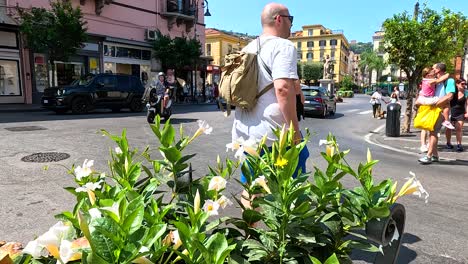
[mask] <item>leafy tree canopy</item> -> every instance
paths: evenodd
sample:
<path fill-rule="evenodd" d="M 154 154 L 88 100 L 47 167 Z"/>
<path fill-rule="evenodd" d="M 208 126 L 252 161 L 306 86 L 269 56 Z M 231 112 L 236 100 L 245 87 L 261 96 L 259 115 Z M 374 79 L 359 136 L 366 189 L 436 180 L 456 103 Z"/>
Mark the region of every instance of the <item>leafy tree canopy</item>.
<path fill-rule="evenodd" d="M 314 81 L 321 79 L 323 75 L 323 64 L 321 63 L 300 63 L 300 72 L 299 70 L 297 71 L 302 73 L 300 75 L 307 85 L 310 85 L 311 82 Z"/>
<path fill-rule="evenodd" d="M 27 47 L 36 52 L 48 53 L 50 62 L 57 61 L 67 61 L 71 55 L 76 54 L 77 50 L 81 48 L 87 39 L 86 30 L 86 23 L 83 19 L 82 13 L 80 8 L 74 8 L 69 0 L 51 2 L 51 9 L 39 8 L 34 7 L 30 10 L 18 8 L 17 10 L 20 18 L 20 30 L 25 36 L 27 43 Z"/>
<path fill-rule="evenodd" d="M 355 44 L 351 44 L 350 46 L 350 50 L 354 52 L 356 54 L 361 54 L 365 52 L 369 52 L 372 51 L 373 47 L 372 43 L 370 42 L 362 43 L 364 42 L 358 42 Z"/>
<path fill-rule="evenodd" d="M 435 11 L 428 8 L 424 5 L 417 17 L 412 17 L 406 12 L 401 14 L 397 14 L 385 21 L 383 25 L 385 31 L 384 40 L 385 51 L 389 54 L 388 63 L 396 65 L 405 72 L 408 77 L 409 87 L 407 94 L 408 100 L 403 128 L 404 132 L 409 132 L 412 112 L 412 101 L 416 90 L 416 86 L 421 77 L 421 73 L 424 68 L 438 62 L 444 62 L 450 65 L 455 56 L 463 52 L 463 47 L 468 37 L 468 22 L 465 16 L 461 13 L 455 13 L 447 9 L 443 9 L 441 13 Z"/>
<path fill-rule="evenodd" d="M 153 41 L 152 44 L 155 58 L 160 60 L 163 69 L 173 68 L 176 69 L 183 69 L 191 66 L 195 64 L 201 55 L 201 44 L 198 40 L 194 39 L 189 39 L 181 37 L 177 37 L 173 39 L 166 35 L 164 35 L 158 31 L 156 40 Z"/>

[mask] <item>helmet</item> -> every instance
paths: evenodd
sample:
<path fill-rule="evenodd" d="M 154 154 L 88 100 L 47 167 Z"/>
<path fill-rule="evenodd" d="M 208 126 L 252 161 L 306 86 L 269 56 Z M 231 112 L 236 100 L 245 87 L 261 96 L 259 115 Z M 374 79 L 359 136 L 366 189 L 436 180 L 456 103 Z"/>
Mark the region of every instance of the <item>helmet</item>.
<path fill-rule="evenodd" d="M 166 75 L 162 72 L 159 72 L 158 74 L 158 78 L 160 76 L 164 76 Z"/>

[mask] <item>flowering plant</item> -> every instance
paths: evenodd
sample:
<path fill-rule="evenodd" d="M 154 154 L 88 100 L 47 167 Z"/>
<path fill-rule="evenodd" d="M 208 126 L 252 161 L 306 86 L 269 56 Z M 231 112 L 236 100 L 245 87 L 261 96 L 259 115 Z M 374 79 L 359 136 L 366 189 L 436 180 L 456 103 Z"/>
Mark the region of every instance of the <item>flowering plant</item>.
<path fill-rule="evenodd" d="M 379 161 L 373 160 L 368 150 L 367 162 L 359 164 L 356 171 L 344 160 L 349 150 L 341 152 L 334 136 L 330 135 L 319 144 L 327 146 L 321 154 L 328 164 L 325 171 L 314 166 L 313 178 L 300 170 L 297 177 L 293 177 L 301 151 L 305 146 L 309 133 L 304 141 L 297 145 L 293 143 L 294 130 L 284 128 L 276 131 L 278 139 L 270 148 L 261 142 L 256 148 L 250 151 L 242 168 L 246 181 L 243 185 L 246 191 L 244 198 L 248 203 L 237 201 L 243 209 L 242 218 L 235 218 L 229 221 L 243 231 L 243 235 L 235 238 L 239 245 L 231 255 L 235 263 L 342 263 L 351 262 L 349 255 L 354 248 L 373 252 L 382 251 L 380 247 L 361 234 L 369 220 L 389 217 L 391 205 L 403 195 L 427 193 L 414 175 L 403 186 L 400 191 L 396 192 L 397 185 L 389 179 L 375 184 L 372 175 L 372 167 Z M 358 186 L 352 189 L 345 188 L 340 180 L 348 175 L 357 180 Z M 395 230 L 395 240 L 399 236 Z"/>
<path fill-rule="evenodd" d="M 228 144 L 227 148 L 236 151 L 237 162 L 227 159 L 222 163 L 218 155 L 216 167 L 210 167 L 207 175 L 194 179 L 189 161 L 195 154 L 184 155 L 185 148 L 201 135 L 211 133 L 212 129 L 205 121 L 198 121 L 199 129 L 191 136 L 185 136 L 182 126 L 176 139 L 176 131 L 169 121 L 162 125 L 158 116 L 151 128 L 159 142 L 158 150 L 163 158 L 155 159 L 153 150 L 148 147 L 141 152 L 129 146 L 125 129 L 120 136 L 101 131 L 118 145 L 110 152 L 109 173 L 96 172 L 93 160 L 85 160 L 81 166 L 73 167 L 68 171 L 74 178 L 77 186 L 66 188 L 77 200 L 72 212 L 63 212 L 55 217 L 60 221 L 48 231 L 31 242 L 19 253 L 17 245 L 9 244 L 10 252 L 4 253 L 0 247 L 0 261 L 13 259 L 15 263 L 210 263 L 339 263 L 349 261 L 349 253 L 354 249 L 377 251 L 382 250 L 360 233 L 368 222 L 389 216 L 389 208 L 401 197 L 408 194 L 428 195 L 414 174 L 397 193 L 397 184 L 388 179 L 375 184 L 372 175 L 372 167 L 377 163 L 368 151 L 367 162 L 360 164 L 356 171 L 344 160 L 349 151 L 340 151 L 334 137 L 330 135 L 321 143 L 327 146 L 321 154 L 328 164 L 325 172 L 314 166 L 313 178 L 300 170 L 297 177 L 293 178 L 298 162 L 299 153 L 306 145 L 310 133 L 300 144 L 294 144 L 294 130 L 284 128 L 275 131 L 278 140 L 269 148 L 266 144 L 266 137 L 258 141 L 248 139 Z M 246 191 L 241 199 L 234 197 L 243 211 L 241 217 L 219 217 L 219 212 L 233 203 L 224 194 L 228 181 L 240 165 L 242 172 L 246 179 L 246 183 L 241 183 Z M 352 189 L 345 188 L 340 180 L 348 175 L 357 180 L 358 186 Z"/>

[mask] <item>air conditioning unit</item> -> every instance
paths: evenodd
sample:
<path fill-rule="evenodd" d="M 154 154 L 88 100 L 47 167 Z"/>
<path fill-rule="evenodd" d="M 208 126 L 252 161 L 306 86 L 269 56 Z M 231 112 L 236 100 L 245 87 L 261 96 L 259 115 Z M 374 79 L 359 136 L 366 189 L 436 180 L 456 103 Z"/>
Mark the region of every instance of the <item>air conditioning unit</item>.
<path fill-rule="evenodd" d="M 155 40 L 157 36 L 156 33 L 156 31 L 154 30 L 146 29 L 146 36 L 145 34 L 146 40 Z"/>

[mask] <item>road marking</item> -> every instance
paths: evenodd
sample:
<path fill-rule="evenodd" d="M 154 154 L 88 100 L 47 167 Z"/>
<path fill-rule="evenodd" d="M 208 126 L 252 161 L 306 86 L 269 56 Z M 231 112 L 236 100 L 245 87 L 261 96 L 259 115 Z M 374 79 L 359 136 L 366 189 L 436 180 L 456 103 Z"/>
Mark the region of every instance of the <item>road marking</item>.
<path fill-rule="evenodd" d="M 385 124 L 382 125 L 370 133 L 368 133 L 365 137 L 365 141 L 370 144 L 373 145 L 387 149 L 397 152 L 406 154 L 419 157 L 419 154 L 412 152 L 407 151 L 399 149 L 386 145 L 374 142 L 370 140 L 370 138 L 373 134 L 378 133 L 385 127 Z"/>
<path fill-rule="evenodd" d="M 359 112 L 358 114 L 362 115 L 367 114 L 369 114 L 373 112 L 373 110 L 369 110 L 367 111 Z"/>
<path fill-rule="evenodd" d="M 351 110 L 341 111 L 343 113 L 350 113 L 355 112 L 360 110 L 358 109 L 349 109 Z"/>

